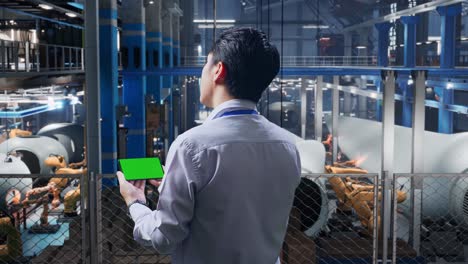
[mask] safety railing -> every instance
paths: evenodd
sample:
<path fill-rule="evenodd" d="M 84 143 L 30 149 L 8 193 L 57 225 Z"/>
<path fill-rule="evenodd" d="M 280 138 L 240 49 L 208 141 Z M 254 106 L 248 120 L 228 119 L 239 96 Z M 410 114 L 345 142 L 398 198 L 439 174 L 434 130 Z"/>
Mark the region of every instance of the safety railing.
<path fill-rule="evenodd" d="M 84 179 L 84 175 L 0 175 L 0 264 L 15 263 L 32 263 L 36 264 L 57 263 L 84 263 L 83 236 L 83 217 L 81 204 L 83 204 L 81 196 Z"/>
<path fill-rule="evenodd" d="M 377 56 L 284 56 L 280 58 L 283 67 L 296 67 L 319 66 L 377 66 Z M 181 65 L 186 67 L 195 66 L 203 66 L 206 61 L 206 56 L 195 56 L 191 57 L 181 57 Z"/>
<path fill-rule="evenodd" d="M 294 67 L 317 66 L 377 66 L 377 56 L 283 56 L 281 62 L 284 67 Z"/>
<path fill-rule="evenodd" d="M 382 239 L 385 205 L 382 201 L 383 188 L 377 174 L 304 174 L 296 191 L 282 250 L 280 255 L 282 263 L 381 263 L 386 251 L 389 263 L 467 263 L 468 258 L 464 250 L 468 241 L 468 174 L 395 174 L 392 191 L 393 197 L 391 205 L 390 233 L 387 251 L 383 247 Z M 132 236 L 133 222 L 127 213 L 127 208 L 120 194 L 114 175 L 99 175 L 94 193 L 90 193 L 93 176 L 87 175 L 12 175 L 0 174 L 0 264 L 15 263 L 89 263 L 89 255 L 99 255 L 98 263 L 170 263 L 170 256 L 158 254 L 154 249 L 141 246 L 134 241 Z M 153 186 L 146 186 L 146 195 L 150 208 L 155 210 L 159 194 Z M 93 236 L 91 226 L 96 227 L 97 236 Z M 98 237 L 94 244 L 89 241 L 94 237 Z"/>
<path fill-rule="evenodd" d="M 0 40 L 0 72 L 4 73 L 13 72 L 39 72 L 62 71 L 72 71 L 80 70 L 84 71 L 84 49 L 80 47 L 75 47 L 54 45 L 14 41 Z"/>

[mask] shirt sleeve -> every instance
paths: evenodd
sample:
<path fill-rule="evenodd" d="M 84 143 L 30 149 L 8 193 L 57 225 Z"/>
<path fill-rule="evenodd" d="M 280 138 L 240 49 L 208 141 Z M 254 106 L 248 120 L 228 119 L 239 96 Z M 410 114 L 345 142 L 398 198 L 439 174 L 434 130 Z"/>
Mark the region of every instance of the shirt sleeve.
<path fill-rule="evenodd" d="M 153 211 L 144 205 L 138 204 L 134 204 L 129 208 L 131 216 L 135 223 L 133 235 L 135 240 L 144 245 L 152 245 L 159 252 L 163 254 L 171 253 L 177 245 L 183 241 L 188 235 L 190 223 L 193 217 L 195 202 L 195 196 L 197 183 L 196 171 L 193 157 L 190 153 L 190 145 L 184 142 L 180 143 L 176 140 L 168 154 L 165 176 L 160 187 L 160 193 L 157 210 Z"/>

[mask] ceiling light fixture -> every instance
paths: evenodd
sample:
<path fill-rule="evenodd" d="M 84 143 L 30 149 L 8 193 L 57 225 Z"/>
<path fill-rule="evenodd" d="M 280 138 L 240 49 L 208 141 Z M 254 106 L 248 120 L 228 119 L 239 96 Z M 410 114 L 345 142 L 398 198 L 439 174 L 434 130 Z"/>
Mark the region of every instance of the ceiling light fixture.
<path fill-rule="evenodd" d="M 45 4 L 39 4 L 38 6 L 43 9 L 46 10 L 51 10 L 54 8 L 52 6 Z"/>
<path fill-rule="evenodd" d="M 202 24 L 198 25 L 198 28 L 201 29 L 210 29 L 214 28 L 214 25 L 212 24 Z M 229 28 L 235 26 L 232 24 L 219 24 L 215 26 L 218 28 Z"/>
<path fill-rule="evenodd" d="M 194 19 L 193 22 L 196 23 L 214 23 L 215 21 L 211 19 Z M 237 21 L 233 19 L 218 19 L 217 18 L 216 23 L 234 23 Z"/>
<path fill-rule="evenodd" d="M 329 25 L 320 25 L 311 24 L 307 25 L 303 25 L 302 28 L 305 29 L 328 29 L 329 27 Z"/>
<path fill-rule="evenodd" d="M 68 12 L 64 14 L 68 15 L 67 16 L 72 18 L 77 17 L 77 14 L 69 12 Z"/>
<path fill-rule="evenodd" d="M 154 4 L 154 1 L 149 1 L 149 4 Z"/>

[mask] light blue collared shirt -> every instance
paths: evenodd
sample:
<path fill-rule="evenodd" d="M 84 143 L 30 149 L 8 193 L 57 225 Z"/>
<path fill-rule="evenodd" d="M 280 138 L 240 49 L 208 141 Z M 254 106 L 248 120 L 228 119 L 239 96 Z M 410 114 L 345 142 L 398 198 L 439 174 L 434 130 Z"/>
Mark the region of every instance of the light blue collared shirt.
<path fill-rule="evenodd" d="M 222 116 L 225 112 L 242 109 L 255 109 L 255 103 L 238 99 L 225 102 L 214 109 L 203 125 L 194 128 L 179 136 L 172 145 L 167 156 L 166 175 L 160 187 L 160 194 L 157 210 L 153 211 L 140 204 L 135 204 L 130 207 L 131 216 L 135 222 L 134 239 L 144 244 L 150 243 L 161 253 L 171 253 L 173 264 L 263 264 L 272 264 L 278 261 L 296 188 L 300 182 L 301 165 L 294 138 L 286 131 L 272 123 L 262 116 L 249 114 L 244 115 Z"/>

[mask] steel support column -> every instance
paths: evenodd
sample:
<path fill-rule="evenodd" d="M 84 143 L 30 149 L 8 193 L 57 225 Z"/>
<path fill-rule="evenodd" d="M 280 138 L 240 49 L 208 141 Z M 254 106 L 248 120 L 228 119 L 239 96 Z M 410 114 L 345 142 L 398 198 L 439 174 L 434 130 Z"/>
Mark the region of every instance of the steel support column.
<path fill-rule="evenodd" d="M 461 4 L 455 4 L 457 5 L 437 7 L 437 11 L 441 17 L 441 44 L 440 67 L 445 69 L 454 68 L 455 64 L 456 48 L 456 18 L 462 12 Z M 445 87 L 441 87 L 442 92 L 439 95 L 441 96 L 438 121 L 438 131 L 441 133 L 453 133 L 453 113 L 447 110 L 443 105 L 449 104 L 453 104 L 454 98 L 454 91 Z"/>
<path fill-rule="evenodd" d="M 359 30 L 359 47 L 357 51 L 357 56 L 367 56 L 369 52 L 368 41 L 370 28 L 366 27 L 365 27 Z"/>
<path fill-rule="evenodd" d="M 322 141 L 322 128 L 323 120 L 322 122 L 323 116 L 323 76 L 317 76 L 316 85 L 314 91 L 314 114 L 315 140 L 316 140 L 320 142 Z"/>
<path fill-rule="evenodd" d="M 410 84 L 402 83 L 400 86 L 403 93 L 402 110 L 402 125 L 406 127 L 411 127 L 412 121 L 412 117 L 413 107 L 411 102 L 413 95 L 413 90 L 414 85 Z"/>
<path fill-rule="evenodd" d="M 426 89 L 425 85 L 426 75 L 425 71 L 414 71 L 412 74 L 415 81 L 414 86 L 413 122 L 412 123 L 412 148 L 411 173 L 415 174 L 420 173 L 424 173 L 424 142 L 425 120 L 425 99 Z M 422 193 L 422 180 L 420 177 L 413 178 L 411 183 L 413 192 L 411 196 L 411 207 L 413 210 L 411 217 L 411 225 L 410 240 L 418 255 L 420 251 L 421 227 Z"/>
<path fill-rule="evenodd" d="M 440 66 L 442 68 L 452 68 L 455 66 L 456 42 L 456 19 L 459 14 L 463 11 L 460 3 L 455 5 L 449 6 L 441 6 L 436 9 L 439 14 L 441 18 L 441 43 Z"/>
<path fill-rule="evenodd" d="M 378 48 L 377 65 L 383 67 L 387 67 L 388 65 L 388 58 L 389 36 L 389 31 L 391 27 L 391 23 L 387 22 L 382 22 L 384 23 L 379 23 L 375 25 L 376 28 L 378 32 Z"/>
<path fill-rule="evenodd" d="M 163 52 L 163 68 L 174 68 L 173 59 L 173 47 L 172 36 L 173 32 L 172 27 L 173 23 L 172 22 L 173 17 L 169 9 L 172 8 L 173 1 L 163 1 L 162 14 L 163 36 L 162 50 Z M 173 76 L 163 76 L 163 88 L 166 92 L 163 94 L 167 95 L 169 110 L 168 108 L 167 119 L 168 144 L 172 143 L 174 139 L 174 118 L 173 91 Z"/>
<path fill-rule="evenodd" d="M 82 195 L 87 196 L 85 200 L 87 202 L 83 208 L 88 221 L 84 227 L 87 232 L 84 232 L 86 236 L 83 240 L 83 249 L 89 249 L 86 259 L 82 260 L 86 263 L 95 264 L 102 263 L 100 245 L 96 242 L 100 241 L 99 237 L 101 233 L 99 220 L 97 214 L 100 205 L 97 195 L 98 186 L 97 175 L 101 173 L 101 146 L 100 137 L 101 139 L 100 109 L 99 105 L 100 101 L 100 85 L 99 72 L 100 68 L 99 51 L 99 15 L 98 17 L 99 4 L 99 0 L 86 0 L 85 5 L 85 47 L 86 51 L 85 78 L 86 83 L 85 90 L 86 116 L 86 149 L 88 173 L 87 182 L 87 191 Z"/>
<path fill-rule="evenodd" d="M 302 77 L 301 82 L 301 130 L 301 137 L 306 140 L 307 122 L 307 93 L 308 79 Z"/>
<path fill-rule="evenodd" d="M 115 173 L 117 169 L 117 131 L 116 108 L 118 104 L 118 64 L 117 35 L 118 31 L 117 26 L 117 0 L 101 0 L 99 6 L 99 26 L 100 48 L 99 53 L 101 58 L 107 58 L 100 63 L 100 87 L 101 91 L 100 106 L 102 120 L 101 125 L 102 173 Z M 116 185 L 116 179 L 103 179 L 105 184 Z"/>
<path fill-rule="evenodd" d="M 347 92 L 344 92 L 343 95 L 343 113 L 345 116 L 349 116 L 351 115 L 352 107 L 352 98 L 353 100 L 351 93 Z"/>
<path fill-rule="evenodd" d="M 362 95 L 358 96 L 358 112 L 357 116 L 360 118 L 367 119 L 367 97 L 365 96 L 360 96 Z M 365 76 L 361 76 L 361 77 L 359 80 L 359 88 L 362 90 L 366 90 L 367 88 L 367 80 Z"/>
<path fill-rule="evenodd" d="M 376 99 L 375 117 L 376 121 L 381 121 L 382 119 L 382 101 L 378 99 Z M 381 93 L 383 89 L 383 83 L 381 80 L 377 80 L 375 81 L 376 91 L 377 93 Z"/>
<path fill-rule="evenodd" d="M 161 7 L 162 5 L 161 0 L 154 0 L 153 4 L 149 4 L 146 9 L 146 30 L 147 28 L 146 37 L 147 63 L 147 71 L 153 71 L 162 67 L 163 58 L 162 53 L 162 39 L 161 16 Z M 151 95 L 155 101 L 159 104 L 161 99 L 161 95 L 162 79 L 160 76 L 153 76 L 147 76 L 147 84 L 146 89 L 147 95 Z"/>
<path fill-rule="evenodd" d="M 331 149 L 332 155 L 332 160 L 331 165 L 333 165 L 333 162 L 337 161 L 338 147 L 338 140 L 339 134 L 338 136 L 339 116 L 339 91 L 337 86 L 340 84 L 340 76 L 333 76 L 333 84 L 334 86 L 332 92 L 332 151 Z"/>
<path fill-rule="evenodd" d="M 146 102 L 145 98 L 146 94 L 146 76 L 139 76 L 123 75 L 123 103 L 128 106 L 129 116 L 124 119 L 124 126 L 128 129 L 127 138 L 127 158 L 146 157 L 146 123 L 145 112 Z M 146 52 L 145 15 L 144 0 L 123 0 L 122 5 L 123 34 L 122 41 L 122 46 L 127 55 L 127 61 L 124 62 L 125 70 L 137 70 L 146 71 Z"/>
<path fill-rule="evenodd" d="M 404 66 L 409 68 L 416 67 L 416 25 L 419 21 L 419 16 L 405 16 L 401 17 L 401 21 L 404 25 Z"/>
<path fill-rule="evenodd" d="M 181 97 L 179 83 L 179 77 L 175 75 L 172 79 L 171 96 L 172 107 L 173 125 L 173 139 L 177 138 L 180 132 L 182 126 L 181 122 L 182 118 L 181 108 L 182 110 L 181 101 Z M 175 10 L 179 5 L 179 0 L 173 0 L 174 3 L 172 8 L 170 9 L 171 13 L 172 31 L 172 66 L 176 67 L 180 66 L 180 18 L 181 14 Z M 179 98 L 174 98 L 175 95 Z"/>
<path fill-rule="evenodd" d="M 382 127 L 383 131 L 382 136 L 382 167 L 381 180 L 383 188 L 382 207 L 383 208 L 382 213 L 381 223 L 383 247 L 382 250 L 382 263 L 387 263 L 388 251 L 388 240 L 390 236 L 391 212 L 391 186 L 393 178 L 394 147 L 395 137 L 394 131 L 395 127 L 394 123 L 395 119 L 395 101 L 394 97 L 395 93 L 395 71 L 384 71 L 382 75 L 384 80 L 383 101 L 383 112 Z"/>

